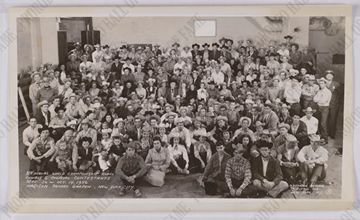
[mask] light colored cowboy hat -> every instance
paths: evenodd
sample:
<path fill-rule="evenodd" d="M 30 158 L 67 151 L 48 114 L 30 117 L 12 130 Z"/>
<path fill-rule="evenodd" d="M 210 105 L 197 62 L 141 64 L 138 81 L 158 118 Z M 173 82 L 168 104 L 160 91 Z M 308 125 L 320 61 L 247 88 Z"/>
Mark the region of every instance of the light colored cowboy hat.
<path fill-rule="evenodd" d="M 44 105 L 48 105 L 49 107 L 49 102 L 46 100 L 44 100 L 42 101 L 37 104 L 38 108 L 40 108 Z"/>
<path fill-rule="evenodd" d="M 244 116 L 239 119 L 239 124 L 242 124 L 243 121 L 246 120 L 249 122 L 249 126 L 250 126 L 252 121 L 249 117 Z"/>
<path fill-rule="evenodd" d="M 285 123 L 280 123 L 278 126 L 279 129 L 284 128 L 286 128 L 288 131 L 290 129 L 290 125 Z"/>

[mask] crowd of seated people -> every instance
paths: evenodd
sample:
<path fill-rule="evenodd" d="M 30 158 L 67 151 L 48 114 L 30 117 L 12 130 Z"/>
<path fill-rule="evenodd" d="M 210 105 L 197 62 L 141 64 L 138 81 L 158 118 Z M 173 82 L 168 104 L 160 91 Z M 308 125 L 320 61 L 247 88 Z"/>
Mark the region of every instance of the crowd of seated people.
<path fill-rule="evenodd" d="M 219 42 L 181 47 L 177 42 L 167 49 L 157 45 L 142 47 L 123 46 L 119 48 L 87 44 L 82 47 L 78 42 L 69 53 L 67 63 L 58 65 L 46 64 L 30 72 L 32 81 L 28 91 L 32 105 L 32 115 L 28 121 L 29 126 L 23 131 L 24 152 L 30 162 L 30 172 L 90 172 L 95 174 L 112 173 L 125 186 L 131 186 L 136 196 L 140 196 L 139 179 L 144 180 L 153 186 L 162 187 L 166 182 L 166 175 L 188 175 L 194 173 L 201 173 L 200 181 L 207 195 L 222 195 L 232 197 L 278 197 L 293 184 L 303 184 L 310 187 L 326 177 L 328 154 L 326 147 L 329 138 L 334 138 L 335 130 L 331 106 L 337 103 L 339 91 L 339 83 L 333 80 L 334 73 L 331 69 L 322 74 L 316 71 L 314 57 L 287 36 L 280 44 L 270 44 L 265 47 L 257 47 L 251 40 L 234 43 L 232 39 L 221 38 Z M 125 190 L 118 193 L 124 195 Z"/>

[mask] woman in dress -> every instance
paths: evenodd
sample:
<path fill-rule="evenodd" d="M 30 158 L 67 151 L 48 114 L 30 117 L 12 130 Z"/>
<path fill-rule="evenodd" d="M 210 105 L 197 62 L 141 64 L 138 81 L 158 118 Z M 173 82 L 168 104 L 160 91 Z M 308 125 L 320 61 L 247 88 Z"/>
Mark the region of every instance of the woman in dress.
<path fill-rule="evenodd" d="M 153 148 L 149 150 L 148 154 L 146 158 L 145 162 L 147 169 L 147 173 L 145 177 L 145 180 L 151 184 L 151 185 L 160 187 L 164 185 L 165 183 L 165 175 L 166 171 L 170 164 L 170 155 L 168 149 L 163 147 L 162 144 L 161 140 L 159 137 L 155 137 L 153 141 Z"/>

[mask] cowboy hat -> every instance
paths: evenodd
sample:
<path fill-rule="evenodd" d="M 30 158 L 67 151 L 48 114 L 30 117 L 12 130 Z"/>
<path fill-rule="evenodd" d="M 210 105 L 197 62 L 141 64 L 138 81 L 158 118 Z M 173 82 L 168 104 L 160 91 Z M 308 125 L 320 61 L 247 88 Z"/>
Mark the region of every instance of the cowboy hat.
<path fill-rule="evenodd" d="M 243 121 L 246 120 L 249 122 L 249 126 L 250 126 L 252 121 L 251 120 L 249 117 L 244 116 L 239 119 L 239 124 L 242 124 Z"/>
<path fill-rule="evenodd" d="M 308 113 L 315 113 L 316 111 L 317 110 L 310 108 L 312 107 L 307 107 L 307 108 L 303 110 L 303 112 Z"/>
<path fill-rule="evenodd" d="M 284 128 L 286 128 L 288 131 L 290 129 L 290 125 L 285 123 L 280 123 L 278 126 L 279 129 Z"/>
<path fill-rule="evenodd" d="M 48 105 L 49 107 L 49 102 L 46 100 L 44 100 L 42 101 L 37 104 L 38 108 L 40 108 L 44 105 Z"/>
<path fill-rule="evenodd" d="M 222 120 L 226 122 L 228 121 L 228 118 L 225 116 L 220 115 L 216 117 L 216 121 Z"/>
<path fill-rule="evenodd" d="M 329 81 L 323 77 L 322 77 L 316 81 L 319 83 L 322 82 L 326 83 Z"/>

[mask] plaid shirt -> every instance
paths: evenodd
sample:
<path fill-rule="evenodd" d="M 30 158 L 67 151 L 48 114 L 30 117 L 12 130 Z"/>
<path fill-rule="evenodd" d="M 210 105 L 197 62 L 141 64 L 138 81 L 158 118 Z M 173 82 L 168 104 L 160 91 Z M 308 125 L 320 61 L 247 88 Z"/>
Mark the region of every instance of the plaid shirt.
<path fill-rule="evenodd" d="M 250 164 L 248 160 L 242 157 L 240 158 L 232 157 L 234 158 L 229 159 L 226 165 L 225 174 L 225 179 L 228 186 L 232 188 L 232 184 L 231 179 L 242 180 L 243 180 L 241 187 L 243 190 L 249 183 L 250 185 L 251 177 L 251 173 Z"/>

